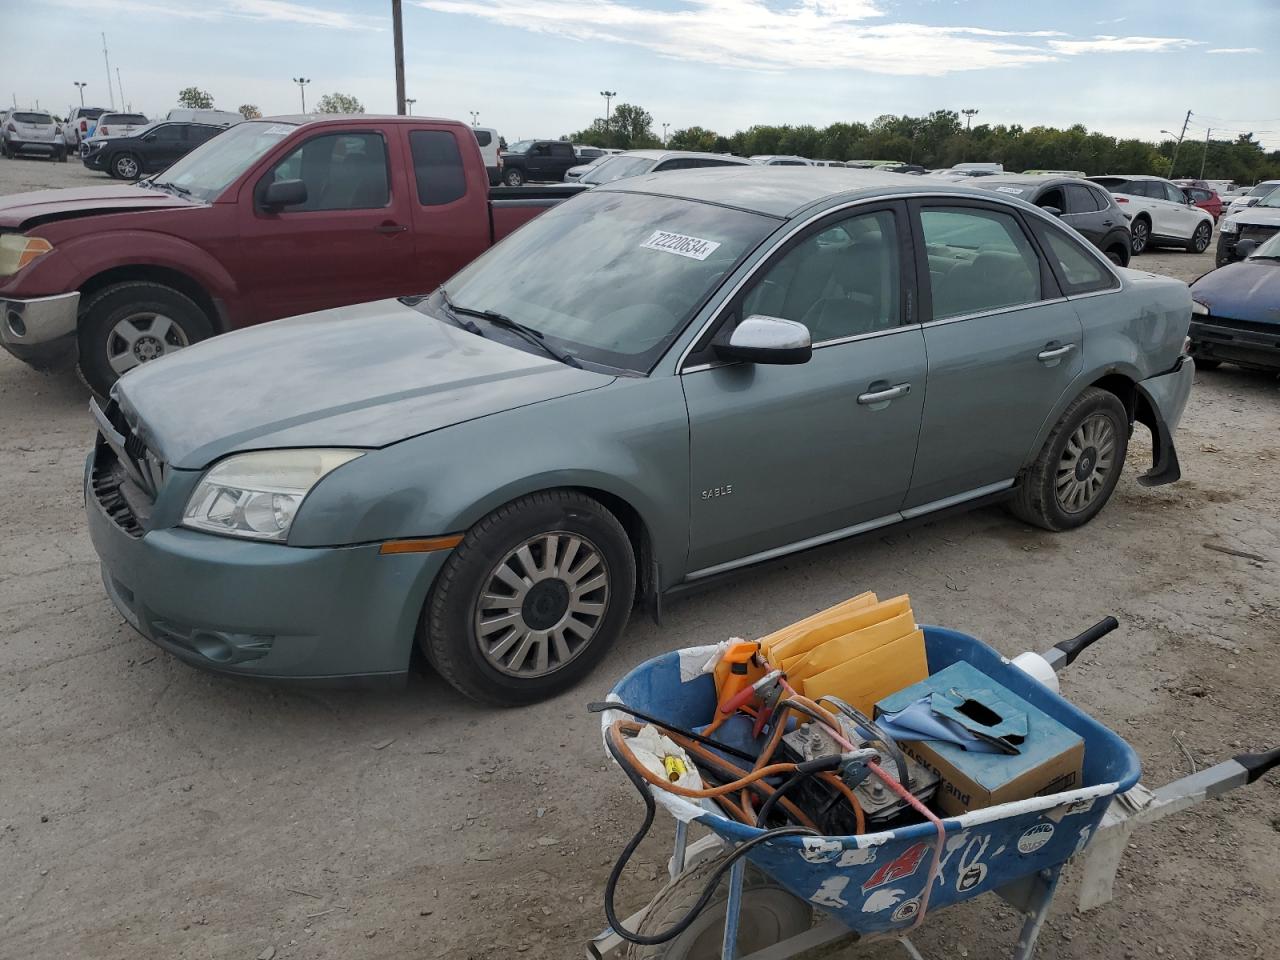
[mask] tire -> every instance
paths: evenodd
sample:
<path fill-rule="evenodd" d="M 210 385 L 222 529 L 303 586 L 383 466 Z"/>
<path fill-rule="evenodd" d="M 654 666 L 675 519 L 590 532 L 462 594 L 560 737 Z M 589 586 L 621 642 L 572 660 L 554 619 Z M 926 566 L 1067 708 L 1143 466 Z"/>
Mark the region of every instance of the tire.
<path fill-rule="evenodd" d="M 1135 256 L 1142 254 L 1148 247 L 1150 243 L 1151 225 L 1149 220 L 1143 215 L 1134 220 L 1131 226 L 1131 253 Z"/>
<path fill-rule="evenodd" d="M 1115 394 L 1090 386 L 1069 405 L 1053 428 L 1036 458 L 1025 472 L 1011 504 L 1012 512 L 1027 523 L 1052 531 L 1073 529 L 1088 522 L 1102 509 L 1117 485 L 1125 461 L 1130 424 L 1125 406 Z"/>
<path fill-rule="evenodd" d="M 514 187 L 522 186 L 526 181 L 524 174 L 518 168 L 512 168 L 505 171 L 503 175 L 503 181 L 507 186 Z"/>
<path fill-rule="evenodd" d="M 1186 249 L 1187 253 L 1199 254 L 1204 253 L 1208 248 L 1211 241 L 1213 229 L 1211 221 L 1202 221 L 1197 227 L 1187 244 Z"/>
<path fill-rule="evenodd" d="M 737 956 L 748 955 L 806 931 L 812 924 L 812 910 L 807 903 L 784 890 L 764 874 L 748 864 L 745 870 Z M 727 873 L 712 900 L 686 931 L 667 943 L 647 946 L 628 944 L 627 960 L 720 960 L 723 923 L 728 894 L 728 877 Z M 659 935 L 679 922 L 695 904 L 711 876 L 723 861 L 723 857 L 716 857 L 680 874 L 658 893 L 635 932 L 645 936 Z"/>
<path fill-rule="evenodd" d="M 126 152 L 121 152 L 111 159 L 108 166 L 109 171 L 114 178 L 134 182 L 142 176 L 142 166 L 140 160 L 133 154 Z"/>
<path fill-rule="evenodd" d="M 151 282 L 127 282 L 106 287 L 90 299 L 81 314 L 79 336 L 79 370 L 86 384 L 99 396 L 106 396 L 119 376 L 133 367 L 212 336 L 215 331 L 211 320 L 192 299 L 168 286 Z"/>
<path fill-rule="evenodd" d="M 1129 262 L 1128 252 L 1118 245 L 1111 247 L 1105 251 L 1105 255 L 1114 265 L 1122 267 L 1127 267 Z"/>
<path fill-rule="evenodd" d="M 636 562 L 628 536 L 616 517 L 595 499 L 571 491 L 550 491 L 529 495 L 502 506 L 475 524 L 452 552 L 436 580 L 425 606 L 418 644 L 430 662 L 449 683 L 472 699 L 499 706 L 514 706 L 542 700 L 571 687 L 594 668 L 625 629 L 635 597 Z M 568 575 L 561 577 L 559 566 L 569 554 Z M 554 554 L 549 565 L 547 542 L 554 536 Z M 501 601 L 481 607 L 484 596 Z"/>
<path fill-rule="evenodd" d="M 1199 356 L 1192 355 L 1197 370 L 1214 370 L 1221 366 L 1222 361 L 1218 359 L 1197 357 Z"/>

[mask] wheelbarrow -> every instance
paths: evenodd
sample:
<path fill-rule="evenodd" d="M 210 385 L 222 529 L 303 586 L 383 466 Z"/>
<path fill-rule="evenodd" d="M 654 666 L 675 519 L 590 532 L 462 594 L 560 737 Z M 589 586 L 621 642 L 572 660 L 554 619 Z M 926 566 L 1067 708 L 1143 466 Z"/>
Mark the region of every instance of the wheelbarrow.
<path fill-rule="evenodd" d="M 1086 858 L 1080 908 L 1089 909 L 1109 902 L 1119 861 L 1135 828 L 1250 783 L 1280 764 L 1280 749 L 1237 757 L 1154 790 L 1141 786 L 1139 758 L 1124 740 L 1058 694 L 1056 673 L 1117 624 L 1110 617 L 1092 629 L 1041 654 L 1026 653 L 1012 662 L 978 639 L 944 627 L 923 628 L 930 674 L 964 660 L 1082 736 L 1086 748 L 1081 786 L 1070 791 L 1006 803 L 942 820 L 857 836 L 782 836 L 760 841 L 762 830 L 726 817 L 709 801 L 692 801 L 650 785 L 653 800 L 676 819 L 675 846 L 669 865 L 670 882 L 646 907 L 619 924 L 637 939 L 656 940 L 692 907 L 738 848 L 755 843 L 727 869 L 728 878 L 679 936 L 661 943 L 636 944 L 609 927 L 587 944 L 590 960 L 785 960 L 834 943 L 896 939 L 911 958 L 922 959 L 907 934 L 937 910 L 992 892 L 1021 912 L 1025 919 L 1012 953 L 1013 960 L 1031 960 L 1064 866 L 1075 857 Z M 667 653 L 638 666 L 615 686 L 608 699 L 687 731 L 711 721 L 717 704 L 714 680 L 698 668 L 715 648 L 701 647 Z M 624 714 L 610 708 L 602 713 L 604 730 Z M 691 824 L 708 828 L 710 834 L 690 843 Z"/>

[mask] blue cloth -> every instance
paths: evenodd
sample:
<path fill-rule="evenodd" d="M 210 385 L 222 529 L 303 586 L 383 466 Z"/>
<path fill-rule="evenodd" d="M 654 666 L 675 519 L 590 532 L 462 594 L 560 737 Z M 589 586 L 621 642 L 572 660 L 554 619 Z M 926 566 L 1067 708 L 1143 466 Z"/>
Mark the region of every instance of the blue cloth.
<path fill-rule="evenodd" d="M 936 713 L 932 701 L 935 694 L 914 701 L 898 712 L 882 714 L 876 722 L 885 733 L 896 740 L 925 740 L 940 741 L 953 744 L 968 752 L 977 753 L 1001 753 L 999 749 L 973 735 L 960 723 L 950 717 Z"/>

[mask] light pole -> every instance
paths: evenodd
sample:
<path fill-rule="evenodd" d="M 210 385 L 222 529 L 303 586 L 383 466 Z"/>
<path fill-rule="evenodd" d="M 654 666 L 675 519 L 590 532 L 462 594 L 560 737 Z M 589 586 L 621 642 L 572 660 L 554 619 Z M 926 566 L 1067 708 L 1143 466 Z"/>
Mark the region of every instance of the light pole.
<path fill-rule="evenodd" d="M 472 118 L 472 126 L 474 127 L 478 125 L 478 120 L 479 112 L 474 110 L 473 110 L 468 112 L 470 113 Z"/>
<path fill-rule="evenodd" d="M 84 107 L 84 97 L 83 90 L 87 83 L 78 81 L 73 81 L 73 84 L 79 88 L 79 93 L 81 106 Z"/>
<path fill-rule="evenodd" d="M 980 112 L 978 108 L 966 108 L 961 110 L 961 113 L 966 116 L 966 133 L 969 132 L 972 117 Z"/>
<path fill-rule="evenodd" d="M 305 86 L 311 82 L 310 78 L 296 77 L 293 78 L 293 82 L 299 85 L 301 98 L 301 111 L 304 115 L 306 112 L 305 101 Z"/>
<path fill-rule="evenodd" d="M 413 106 L 416 102 L 416 98 L 410 98 L 406 97 L 405 102 L 407 109 L 407 114 L 412 116 L 412 110 Z"/>
<path fill-rule="evenodd" d="M 663 132 L 663 144 L 665 148 L 668 144 L 668 131 L 670 124 L 665 122 L 662 124 Z"/>
<path fill-rule="evenodd" d="M 1169 168 L 1168 176 L 1172 178 L 1174 164 L 1176 163 L 1176 159 L 1180 142 L 1179 136 L 1171 131 L 1162 129 L 1160 132 L 1168 137 L 1175 142 L 1175 146 Z"/>
<path fill-rule="evenodd" d="M 606 131 L 608 130 L 611 122 L 611 101 L 616 95 L 616 91 L 601 90 L 600 95 L 606 99 L 606 114 L 605 123 Z"/>

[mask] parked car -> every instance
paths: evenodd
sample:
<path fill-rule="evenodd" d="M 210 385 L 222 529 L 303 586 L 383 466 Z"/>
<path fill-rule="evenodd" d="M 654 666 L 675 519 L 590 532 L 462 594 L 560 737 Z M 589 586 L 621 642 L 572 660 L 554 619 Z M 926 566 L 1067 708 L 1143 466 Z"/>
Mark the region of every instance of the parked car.
<path fill-rule="evenodd" d="M 478 143 L 465 124 L 410 117 L 321 118 L 317 116 L 248 121 L 229 128 L 144 183 L 43 191 L 0 197 L 0 342 L 18 358 L 46 366 L 75 357 L 89 386 L 104 396 L 120 373 L 217 333 L 268 320 L 384 297 L 429 291 L 487 247 L 577 188 L 522 191 L 514 203 L 489 187 Z"/>
<path fill-rule="evenodd" d="M 1087 178 L 1110 191 L 1130 222 L 1132 254 L 1138 255 L 1153 246 L 1178 246 L 1192 253 L 1200 253 L 1207 249 L 1211 241 L 1213 229 L 1213 218 L 1193 203 L 1178 185 L 1163 178 L 1145 175 L 1108 175 Z"/>
<path fill-rule="evenodd" d="M 622 633 L 637 598 L 649 606 L 708 578 L 946 509 L 1006 498 L 1025 521 L 1053 531 L 1080 527 L 1100 512 L 1118 482 L 1135 422 L 1152 429 L 1155 463 L 1144 484 L 1171 483 L 1179 474 L 1172 436 L 1190 392 L 1195 366 L 1183 351 L 1192 303 L 1184 282 L 1117 268 L 1046 212 L 997 192 L 840 170 L 777 172 L 748 167 L 729 177 L 694 171 L 604 185 L 553 208 L 426 296 L 364 304 L 222 336 L 127 374 L 95 415 L 99 433 L 84 478 L 89 535 L 103 565 L 105 589 L 127 622 L 177 658 L 199 667 L 247 677 L 324 680 L 404 677 L 416 642 L 442 677 L 473 698 L 507 705 L 544 698 L 585 677 Z"/>
<path fill-rule="evenodd" d="M 569 169 L 565 174 L 565 182 L 576 182 L 589 171 L 615 155 L 603 153 L 601 155 L 587 162 L 578 165 Z"/>
<path fill-rule="evenodd" d="M 1131 241 L 1129 224 L 1114 197 L 1103 188 L 1080 178 L 1045 175 L 1020 175 L 1005 174 L 979 178 L 974 181 L 975 187 L 1017 197 L 1048 211 L 1073 228 L 1118 266 L 1128 266 L 1131 254 Z"/>
<path fill-rule="evenodd" d="M 1211 188 L 1191 185 L 1181 185 L 1185 195 L 1193 204 L 1211 215 L 1216 225 L 1223 211 L 1222 201 L 1217 192 Z"/>
<path fill-rule="evenodd" d="M 1260 182 L 1254 186 L 1245 190 L 1242 194 L 1232 199 L 1225 213 L 1226 216 L 1230 216 L 1240 211 L 1256 204 L 1280 187 L 1280 180 L 1269 180 Z"/>
<path fill-rule="evenodd" d="M 7 158 L 17 157 L 25 154 L 43 156 L 55 161 L 65 161 L 67 157 L 66 144 L 60 126 L 49 113 L 41 111 L 30 111 L 14 109 L 7 113 L 0 128 L 0 154 Z"/>
<path fill-rule="evenodd" d="M 605 149 L 588 145 L 574 144 L 573 148 L 575 155 L 579 161 L 590 161 L 608 155 Z"/>
<path fill-rule="evenodd" d="M 748 158 L 751 162 L 762 165 L 773 166 L 811 166 L 813 162 L 803 157 L 784 155 L 755 155 Z"/>
<path fill-rule="evenodd" d="M 97 120 L 106 109 L 98 107 L 74 107 L 68 111 L 68 118 L 62 126 L 64 138 L 68 151 L 78 152 L 81 142 L 91 136 L 95 128 Z"/>
<path fill-rule="evenodd" d="M 150 123 L 145 115 L 136 113 L 117 113 L 105 112 L 99 116 L 94 131 L 80 143 L 79 152 L 81 156 L 89 152 L 96 141 L 108 139 L 116 139 L 132 135 L 141 128 L 146 126 Z"/>
<path fill-rule="evenodd" d="M 922 175 L 926 173 L 926 168 L 918 164 L 906 163 L 879 164 L 874 168 L 881 172 L 885 172 L 914 175 Z"/>
<path fill-rule="evenodd" d="M 199 123 L 160 121 L 137 129 L 130 135 L 106 138 L 92 137 L 82 145 L 81 161 L 87 169 L 104 172 L 116 179 L 134 181 L 146 175 L 163 171 L 179 159 L 227 128 L 219 126 Z M 99 130 L 104 126 L 99 120 Z"/>
<path fill-rule="evenodd" d="M 1243 257 L 1238 248 L 1241 243 L 1262 244 L 1270 240 L 1280 229 L 1280 190 L 1275 190 L 1263 197 L 1261 201 L 1226 216 L 1221 224 L 1215 255 L 1215 262 L 1220 267 Z"/>
<path fill-rule="evenodd" d="M 1226 361 L 1255 369 L 1280 370 L 1280 232 L 1274 232 L 1266 241 L 1244 240 L 1237 245 L 1242 261 L 1223 266 L 1205 275 L 1190 286 L 1193 302 L 1190 330 L 1191 352 L 1199 368 L 1211 369 Z"/>
<path fill-rule="evenodd" d="M 491 186 L 496 186 L 501 183 L 501 175 L 503 159 L 500 149 L 501 138 L 496 130 L 492 128 L 486 128 L 472 127 L 473 131 L 481 152 Z"/>
<path fill-rule="evenodd" d="M 562 182 L 565 178 L 565 173 L 580 162 L 574 152 L 573 145 L 566 141 L 552 140 L 523 140 L 511 145 L 503 156 L 503 182 L 508 186 L 519 186 L 528 182 Z"/>
<path fill-rule="evenodd" d="M 225 127 L 241 122 L 244 118 L 237 112 L 220 110 L 209 108 L 176 108 L 168 111 L 164 119 L 169 121 L 212 124 Z"/>
<path fill-rule="evenodd" d="M 1030 169 L 1023 171 L 1024 175 L 1051 176 L 1063 176 L 1084 179 L 1086 175 L 1085 171 L 1075 170 L 1041 169 Z"/>
<path fill-rule="evenodd" d="M 833 160 L 812 160 L 809 165 L 821 167 L 827 167 L 844 168 L 848 165 L 843 161 Z"/>
<path fill-rule="evenodd" d="M 714 167 L 750 165 L 750 161 L 733 155 L 670 150 L 636 150 L 621 153 L 610 157 L 579 176 L 578 183 L 593 186 L 650 173 L 663 173 L 680 170 Z"/>

